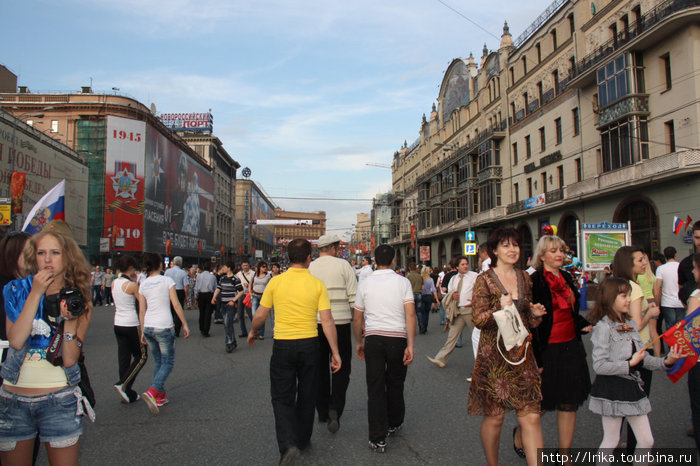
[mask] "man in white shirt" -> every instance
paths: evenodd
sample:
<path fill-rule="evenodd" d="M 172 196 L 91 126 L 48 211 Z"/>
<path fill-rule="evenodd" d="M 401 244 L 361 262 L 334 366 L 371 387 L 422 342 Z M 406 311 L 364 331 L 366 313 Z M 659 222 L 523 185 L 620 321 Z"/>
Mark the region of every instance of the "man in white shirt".
<path fill-rule="evenodd" d="M 189 282 L 187 274 L 182 268 L 183 260 L 181 256 L 175 256 L 172 261 L 172 267 L 165 271 L 164 275 L 170 278 L 174 281 L 176 289 L 176 293 L 181 306 L 184 311 L 186 297 L 189 286 Z M 175 327 L 175 334 L 178 338 L 182 327 L 182 323 L 171 304 L 171 312 Z"/>
<path fill-rule="evenodd" d="M 674 247 L 670 246 L 664 249 L 664 255 L 666 258 L 667 262 L 657 268 L 655 274 L 657 279 L 654 285 L 654 295 L 656 302 L 660 304 L 661 313 L 668 329 L 671 327 L 681 320 L 682 320 L 685 314 L 685 309 L 678 295 L 679 290 L 678 275 L 679 262 L 677 260 L 677 252 Z M 659 333 L 663 330 L 659 328 Z"/>
<path fill-rule="evenodd" d="M 328 431 L 335 434 L 339 428 L 339 422 L 344 410 L 347 390 L 350 378 L 352 354 L 351 322 L 357 286 L 357 280 L 351 266 L 346 260 L 336 257 L 341 239 L 335 234 L 321 236 L 318 241 L 319 257 L 309 265 L 309 272 L 324 283 L 328 291 L 332 314 L 336 329 L 338 350 L 343 363 L 339 371 L 331 374 L 332 350 L 322 330 L 322 324 L 319 317 L 318 323 L 320 351 L 320 360 L 316 408 L 320 422 L 327 422 Z"/>
<path fill-rule="evenodd" d="M 403 426 L 405 411 L 403 388 L 408 366 L 414 359 L 414 341 L 417 324 L 412 287 L 408 280 L 393 271 L 395 251 L 388 245 L 381 245 L 375 249 L 375 261 L 378 269 L 359 284 L 355 304 L 353 327 L 355 335 L 357 356 L 366 363 L 366 379 L 368 400 L 369 446 L 378 452 L 384 452 L 386 447 L 386 437 L 395 433 Z"/>
<path fill-rule="evenodd" d="M 247 313 L 252 322 L 252 312 L 250 307 L 245 305 L 243 301 L 250 285 L 255 275 L 255 271 L 250 268 L 250 264 L 248 260 L 243 260 L 241 264 L 241 270 L 235 275 L 240 281 L 243 286 L 243 296 L 238 301 L 238 316 L 241 333 L 238 337 L 247 338 L 248 332 L 245 322 L 245 314 Z"/>
<path fill-rule="evenodd" d="M 367 276 L 371 275 L 373 271 L 371 263 L 371 256 L 365 256 L 362 260 L 362 266 L 358 272 L 358 280 L 363 281 Z"/>
<path fill-rule="evenodd" d="M 434 358 L 427 357 L 430 362 L 444 369 L 447 360 L 454 349 L 462 332 L 465 327 L 474 328 L 471 303 L 473 287 L 478 274 L 469 270 L 469 259 L 463 256 L 459 258 L 457 267 L 458 273 L 451 278 L 447 288 L 447 291 L 458 304 L 456 314 L 447 316 L 449 321 L 450 328 L 446 342 L 438 353 Z"/>

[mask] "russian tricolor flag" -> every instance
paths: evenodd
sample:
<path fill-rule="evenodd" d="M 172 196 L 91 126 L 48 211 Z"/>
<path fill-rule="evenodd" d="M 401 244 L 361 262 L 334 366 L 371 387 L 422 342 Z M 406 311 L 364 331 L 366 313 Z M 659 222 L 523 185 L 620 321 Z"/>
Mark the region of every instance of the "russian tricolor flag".
<path fill-rule="evenodd" d="M 698 326 L 699 322 L 694 322 L 700 315 L 700 307 L 686 316 L 679 322 L 665 332 L 662 336 L 666 343 L 671 347 L 678 345 L 679 352 L 683 355 L 667 372 L 668 377 L 675 383 L 698 362 L 698 352 L 700 349 L 700 329 Z"/>
<path fill-rule="evenodd" d="M 65 178 L 42 197 L 34 206 L 29 213 L 21 231 L 31 234 L 39 233 L 52 219 L 65 220 Z"/>
<path fill-rule="evenodd" d="M 683 220 L 676 216 L 674 216 L 673 227 L 673 233 L 677 235 L 681 232 L 683 225 Z"/>

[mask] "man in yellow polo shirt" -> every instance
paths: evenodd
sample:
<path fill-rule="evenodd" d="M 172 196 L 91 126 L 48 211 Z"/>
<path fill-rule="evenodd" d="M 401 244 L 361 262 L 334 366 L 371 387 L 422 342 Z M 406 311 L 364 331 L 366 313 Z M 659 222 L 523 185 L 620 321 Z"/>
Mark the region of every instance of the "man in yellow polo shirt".
<path fill-rule="evenodd" d="M 317 318 L 320 314 L 322 329 L 331 349 L 331 367 L 334 373 L 341 368 L 341 360 L 338 350 L 336 328 L 331 312 L 327 289 L 322 281 L 312 276 L 308 270 L 311 259 L 311 245 L 306 239 L 295 239 L 289 243 L 287 250 L 291 267 L 285 272 L 272 278 L 266 287 L 252 322 L 252 326 L 247 340 L 249 345 L 255 345 L 257 333 L 265 321 L 270 310 L 274 305 L 274 340 L 270 368 L 271 394 L 278 445 L 281 455 L 280 464 L 292 464 L 300 455 L 300 451 L 309 446 L 312 432 L 319 373 L 319 347 Z"/>

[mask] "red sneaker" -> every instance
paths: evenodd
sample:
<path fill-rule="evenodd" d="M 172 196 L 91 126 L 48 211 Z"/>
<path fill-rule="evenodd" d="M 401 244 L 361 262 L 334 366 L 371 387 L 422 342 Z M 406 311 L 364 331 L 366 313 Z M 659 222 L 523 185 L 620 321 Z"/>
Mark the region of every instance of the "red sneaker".
<path fill-rule="evenodd" d="M 156 403 L 158 407 L 160 407 L 168 403 L 170 399 L 168 399 L 165 391 L 159 393 L 156 398 Z"/>
<path fill-rule="evenodd" d="M 142 394 L 142 398 L 147 405 L 150 411 L 156 416 L 159 412 L 158 403 L 157 398 L 158 400 L 159 393 L 154 387 L 150 387 L 147 391 Z"/>

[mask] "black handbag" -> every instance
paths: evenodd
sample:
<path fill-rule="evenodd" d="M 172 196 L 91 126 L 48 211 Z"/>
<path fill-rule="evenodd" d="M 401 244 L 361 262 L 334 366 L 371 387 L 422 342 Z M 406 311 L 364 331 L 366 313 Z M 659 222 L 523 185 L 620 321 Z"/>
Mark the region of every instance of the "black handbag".
<path fill-rule="evenodd" d="M 84 397 L 85 397 L 93 408 L 95 407 L 96 403 L 96 399 L 94 391 L 91 385 L 89 375 L 85 363 L 85 358 L 84 354 L 81 348 L 81 352 L 78 361 L 79 366 L 81 375 L 81 379 L 78 385 L 80 388 Z"/>

